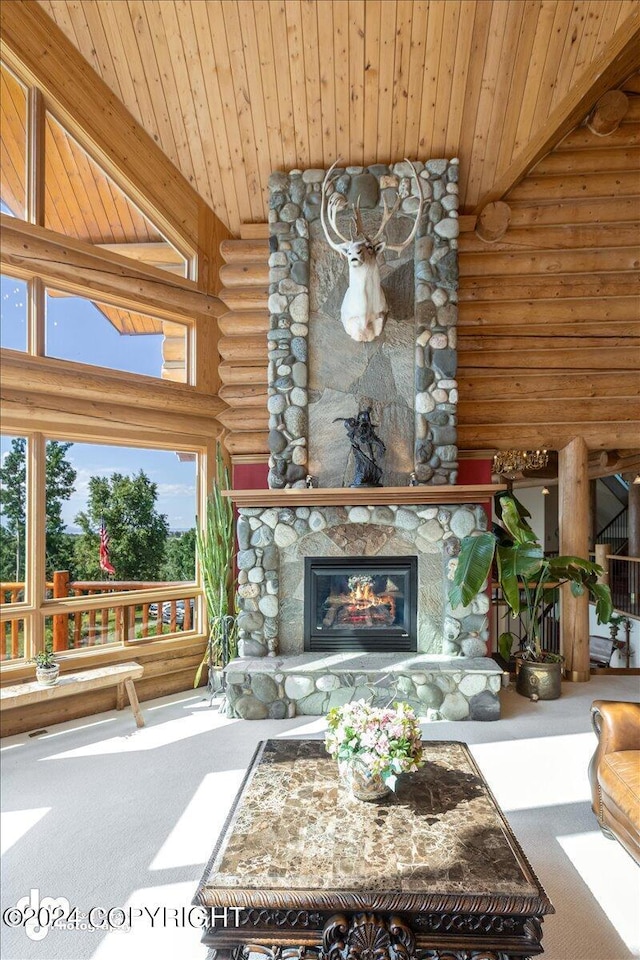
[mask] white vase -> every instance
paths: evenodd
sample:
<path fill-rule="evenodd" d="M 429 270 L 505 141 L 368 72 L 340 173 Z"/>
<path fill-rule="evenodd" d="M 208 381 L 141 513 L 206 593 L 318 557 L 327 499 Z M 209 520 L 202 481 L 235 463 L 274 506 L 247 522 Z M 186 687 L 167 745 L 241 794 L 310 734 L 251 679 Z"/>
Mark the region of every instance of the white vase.
<path fill-rule="evenodd" d="M 58 681 L 60 668 L 58 664 L 55 664 L 49 667 L 36 666 L 36 678 L 39 683 L 44 686 L 54 686 Z"/>

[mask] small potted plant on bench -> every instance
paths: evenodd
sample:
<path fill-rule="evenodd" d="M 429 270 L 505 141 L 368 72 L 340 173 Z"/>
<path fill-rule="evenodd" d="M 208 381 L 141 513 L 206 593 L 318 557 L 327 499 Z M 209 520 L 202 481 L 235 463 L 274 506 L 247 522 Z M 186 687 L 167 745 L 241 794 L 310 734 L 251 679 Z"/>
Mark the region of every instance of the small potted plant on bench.
<path fill-rule="evenodd" d="M 45 650 L 36 654 L 32 660 L 36 665 L 36 676 L 37 680 L 41 685 L 48 686 L 54 686 L 58 681 L 60 668 L 50 643 L 45 646 Z"/>

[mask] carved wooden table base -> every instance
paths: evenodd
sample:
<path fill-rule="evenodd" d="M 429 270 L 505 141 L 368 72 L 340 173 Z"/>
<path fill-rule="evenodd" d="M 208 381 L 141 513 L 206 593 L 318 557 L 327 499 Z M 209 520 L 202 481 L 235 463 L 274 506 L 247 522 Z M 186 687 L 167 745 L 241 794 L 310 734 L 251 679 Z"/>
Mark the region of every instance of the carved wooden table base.
<path fill-rule="evenodd" d="M 272 929 L 272 941 L 284 937 L 285 943 L 268 945 L 255 938 L 223 948 L 214 928 L 210 928 L 203 939 L 206 944 L 214 944 L 209 953 L 208 960 L 337 960 L 524 960 L 541 951 L 541 924 L 533 918 L 519 925 L 513 918 L 448 916 L 431 917 L 427 915 L 413 918 L 417 928 L 429 926 L 434 930 L 445 929 L 454 937 L 463 933 L 481 934 L 490 939 L 492 934 L 510 934 L 504 948 L 475 948 L 448 946 L 434 948 L 419 946 L 421 935 L 416 936 L 410 925 L 398 916 L 369 913 L 335 914 L 324 925 L 321 942 L 292 946 L 287 943 L 300 922 L 306 929 L 320 917 L 305 911 L 248 911 L 241 921 L 250 919 L 249 915 L 254 914 L 253 920 L 257 923 L 259 914 L 270 914 L 279 926 Z"/>

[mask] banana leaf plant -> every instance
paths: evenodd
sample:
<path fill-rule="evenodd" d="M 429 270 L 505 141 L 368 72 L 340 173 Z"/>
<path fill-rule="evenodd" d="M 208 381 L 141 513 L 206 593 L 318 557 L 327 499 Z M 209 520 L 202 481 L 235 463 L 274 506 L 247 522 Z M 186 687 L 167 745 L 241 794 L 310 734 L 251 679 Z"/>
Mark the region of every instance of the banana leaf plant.
<path fill-rule="evenodd" d="M 208 498 L 204 523 L 197 527 L 196 537 L 198 562 L 206 601 L 209 636 L 207 648 L 194 680 L 194 688 L 199 685 L 204 666 L 224 667 L 228 661 L 237 655 L 237 625 L 232 597 L 234 554 L 234 527 L 233 506 L 230 499 L 222 495 L 222 490 L 230 490 L 230 478 L 229 471 L 223 459 L 221 447 L 218 442 L 216 449 L 216 476 L 212 484 L 212 491 Z"/>
<path fill-rule="evenodd" d="M 495 578 L 501 587 L 506 603 L 515 617 L 520 617 L 525 631 L 520 653 L 523 659 L 542 662 L 559 658 L 541 649 L 541 625 L 544 606 L 552 600 L 557 587 L 568 582 L 573 596 L 582 596 L 586 590 L 595 603 L 598 623 L 608 623 L 614 611 L 609 587 L 596 581 L 603 568 L 588 560 L 574 556 L 545 557 L 543 549 L 527 520 L 530 512 L 510 493 L 500 493 L 495 496 L 497 521 L 493 531 L 463 538 L 448 597 L 452 607 L 467 606 L 483 588 L 495 562 Z M 510 650 L 514 637 L 506 632 L 500 639 L 500 652 Z"/>

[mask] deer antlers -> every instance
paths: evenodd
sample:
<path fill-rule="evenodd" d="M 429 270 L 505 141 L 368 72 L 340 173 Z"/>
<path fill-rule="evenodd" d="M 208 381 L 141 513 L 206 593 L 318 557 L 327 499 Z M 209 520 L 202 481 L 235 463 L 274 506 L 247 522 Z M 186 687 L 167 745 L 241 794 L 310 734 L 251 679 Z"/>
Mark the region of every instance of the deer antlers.
<path fill-rule="evenodd" d="M 326 239 L 331 248 L 344 255 L 343 247 L 333 239 L 327 226 L 327 218 L 330 227 L 343 244 L 348 244 L 360 238 L 366 240 L 375 245 L 383 236 L 386 226 L 397 210 L 400 204 L 400 196 L 397 197 L 393 205 L 390 209 L 385 196 L 383 199 L 383 216 L 379 227 L 374 237 L 367 237 L 362 222 L 359 203 L 359 197 L 353 210 L 351 225 L 351 238 L 346 238 L 337 225 L 337 217 L 348 205 L 346 198 L 335 190 L 328 196 L 328 186 L 334 182 L 331 175 L 341 158 L 337 159 L 327 171 L 322 186 L 320 216 L 321 222 Z M 416 182 L 419 200 L 419 205 L 416 213 L 413 227 L 408 237 L 399 244 L 385 243 L 386 248 L 400 253 L 413 241 L 418 228 L 424 205 L 424 197 L 422 184 L 413 163 L 405 158 L 412 170 Z"/>

